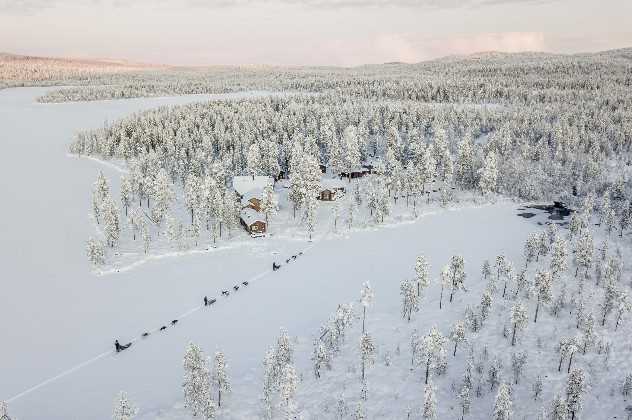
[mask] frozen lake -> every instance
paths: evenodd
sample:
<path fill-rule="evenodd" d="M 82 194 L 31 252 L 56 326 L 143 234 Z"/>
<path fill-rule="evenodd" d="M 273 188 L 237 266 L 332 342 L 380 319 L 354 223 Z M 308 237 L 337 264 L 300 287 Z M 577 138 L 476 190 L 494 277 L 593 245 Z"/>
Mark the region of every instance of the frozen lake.
<path fill-rule="evenodd" d="M 111 177 L 117 172 L 94 161 L 67 157 L 67 147 L 76 130 L 92 128 L 142 109 L 232 95 L 196 95 L 181 97 L 56 104 L 39 104 L 35 100 L 49 88 L 20 88 L 0 91 L 0 123 L 3 152 L 0 156 L 1 244 L 0 317 L 2 321 L 0 353 L 0 400 L 9 400 L 36 385 L 111 349 L 114 338 L 126 342 L 198 306 L 202 297 L 267 271 L 278 252 L 279 259 L 309 246 L 301 241 L 264 240 L 227 250 L 156 260 L 122 273 L 100 277 L 92 274 L 84 251 L 86 239 L 95 233 L 89 219 L 90 193 L 98 168 Z M 115 392 L 126 390 L 147 419 L 181 401 L 182 358 L 186 344 L 192 339 L 210 354 L 220 348 L 227 354 L 234 386 L 228 406 L 255 405 L 260 391 L 261 363 L 266 349 L 275 339 L 282 325 L 292 334 L 309 338 L 338 304 L 356 299 L 362 282 L 370 280 L 378 297 L 375 311 L 398 311 L 399 281 L 412 274 L 414 259 L 421 252 L 430 259 L 433 275 L 456 253 L 464 254 L 469 278 L 478 279 L 482 261 L 503 251 L 510 259 L 519 259 L 525 237 L 534 229 L 534 221 L 515 217 L 517 205 L 508 203 L 428 215 L 417 222 L 356 232 L 345 238 L 319 240 L 301 259 L 273 274 L 267 274 L 213 308 L 193 313 L 173 328 L 139 342 L 122 354 L 105 356 L 87 366 L 11 401 L 9 413 L 23 420 L 109 419 Z M 223 418 L 242 418 L 244 413 L 228 410 Z M 502 235 L 489 235 L 501 225 Z"/>

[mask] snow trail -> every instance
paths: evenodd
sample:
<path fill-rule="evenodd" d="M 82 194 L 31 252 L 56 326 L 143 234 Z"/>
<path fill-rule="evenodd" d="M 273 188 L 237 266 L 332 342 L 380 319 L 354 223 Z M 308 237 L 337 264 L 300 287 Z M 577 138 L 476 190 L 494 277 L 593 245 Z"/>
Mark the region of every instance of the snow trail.
<path fill-rule="evenodd" d="M 110 350 L 95 356 L 68 369 L 25 390 L 6 400 L 7 403 L 12 403 L 36 391 L 41 388 L 67 376 L 99 361 L 107 356 L 116 354 L 115 350 Z M 249 285 L 273 273 L 273 270 L 268 269 L 236 284 L 241 285 L 247 281 Z M 204 308 L 202 304 L 188 310 L 174 319 L 179 323 L 182 319 L 186 319 Z M 128 342 L 132 344 L 141 340 L 145 341 L 152 335 L 161 330 L 162 326 L 158 326 L 152 330 L 145 331 L 150 334 L 145 337 L 136 337 Z M 315 246 L 315 241 L 299 252 L 304 254 Z M 168 322 L 164 326 L 173 328 L 176 326 Z M 219 299 L 213 306 L 222 305 Z M 300 253 L 295 256 L 298 257 Z"/>
<path fill-rule="evenodd" d="M 96 356 L 73 367 L 28 389 L 6 400 L 7 403 L 11 403 L 49 384 L 54 382 L 75 372 L 87 366 L 92 364 L 105 357 L 113 353 L 113 351 L 107 351 Z"/>

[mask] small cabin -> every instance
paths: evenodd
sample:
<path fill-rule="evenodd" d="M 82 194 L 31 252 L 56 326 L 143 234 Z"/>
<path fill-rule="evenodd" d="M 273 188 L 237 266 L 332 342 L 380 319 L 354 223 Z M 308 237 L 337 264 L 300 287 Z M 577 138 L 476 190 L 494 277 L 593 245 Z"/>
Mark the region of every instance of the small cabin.
<path fill-rule="evenodd" d="M 319 194 L 317 198 L 322 201 L 335 201 L 339 196 L 345 192 L 345 187 L 343 182 L 337 179 L 322 179 L 321 182 L 321 186 Z"/>
<path fill-rule="evenodd" d="M 341 178 L 349 178 L 354 179 L 359 178 L 371 173 L 371 170 L 367 168 L 363 167 L 357 167 L 350 171 L 343 171 L 340 175 Z"/>
<path fill-rule="evenodd" d="M 258 235 L 265 234 L 267 229 L 267 225 L 265 221 L 265 216 L 261 213 L 249 207 L 245 207 L 247 208 L 242 209 L 240 215 L 240 221 L 248 233 L 252 235 Z"/>

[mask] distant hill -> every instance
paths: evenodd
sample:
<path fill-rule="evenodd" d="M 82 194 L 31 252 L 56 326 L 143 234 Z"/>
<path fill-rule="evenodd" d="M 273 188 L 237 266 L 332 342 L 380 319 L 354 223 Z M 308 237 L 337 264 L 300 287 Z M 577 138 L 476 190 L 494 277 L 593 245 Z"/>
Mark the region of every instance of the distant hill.
<path fill-rule="evenodd" d="M 19 82 L 47 82 L 69 80 L 80 80 L 106 74 L 116 74 L 126 72 L 160 68 L 165 67 L 137 63 L 133 63 L 122 60 L 44 57 L 31 56 L 0 52 L 0 82 L 15 84 Z"/>

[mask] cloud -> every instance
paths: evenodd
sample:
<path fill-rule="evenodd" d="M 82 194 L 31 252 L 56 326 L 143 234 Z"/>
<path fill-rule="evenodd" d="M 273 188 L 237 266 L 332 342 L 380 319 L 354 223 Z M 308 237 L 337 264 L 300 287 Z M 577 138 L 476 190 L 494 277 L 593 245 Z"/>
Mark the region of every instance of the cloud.
<path fill-rule="evenodd" d="M 85 6 L 86 2 L 91 2 L 95 4 L 108 4 L 118 7 L 145 2 L 152 6 L 158 4 L 162 6 L 179 8 L 186 7 L 210 8 L 255 5 L 253 4 L 281 4 L 299 7 L 310 7 L 335 9 L 340 8 L 387 7 L 401 7 L 435 9 L 474 8 L 500 4 L 519 3 L 546 3 L 560 0 L 179 0 L 137 0 L 132 3 L 122 0 L 0 0 L 0 12 L 15 13 L 25 13 L 29 14 L 63 5 L 68 6 Z"/>
<path fill-rule="evenodd" d="M 547 50 L 546 36 L 541 32 L 502 32 L 500 33 L 483 33 L 470 35 L 456 36 L 439 39 L 431 39 L 420 42 L 420 47 L 424 52 L 424 56 L 429 57 L 436 57 L 450 55 L 460 55 L 491 51 L 512 52 L 535 51 L 543 51 Z"/>
<path fill-rule="evenodd" d="M 540 32 L 495 32 L 489 33 L 464 34 L 442 37 L 429 37 L 428 35 L 411 33 L 406 34 L 390 33 L 380 33 L 368 38 L 340 39 L 322 44 L 318 51 L 320 58 L 337 65 L 350 66 L 369 63 L 400 62 L 413 63 L 446 56 L 457 55 L 466 55 L 475 53 L 492 51 L 505 52 L 546 51 L 550 49 L 549 40 L 545 34 Z"/>

